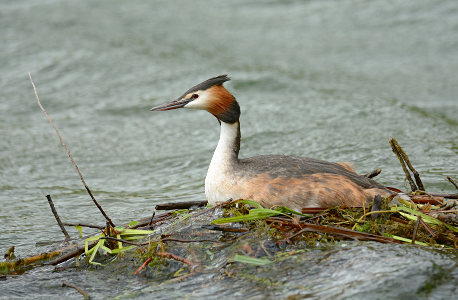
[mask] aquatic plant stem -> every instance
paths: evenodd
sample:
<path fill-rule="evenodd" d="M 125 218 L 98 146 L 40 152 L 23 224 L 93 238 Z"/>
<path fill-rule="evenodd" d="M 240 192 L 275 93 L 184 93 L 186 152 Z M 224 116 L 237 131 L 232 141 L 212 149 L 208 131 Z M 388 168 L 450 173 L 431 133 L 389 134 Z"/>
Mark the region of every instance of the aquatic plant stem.
<path fill-rule="evenodd" d="M 196 206 L 201 207 L 207 205 L 208 202 L 206 200 L 204 201 L 191 201 L 179 202 L 175 202 L 160 204 L 156 205 L 155 209 L 158 210 L 165 210 L 184 209 L 188 209 L 193 206 Z"/>
<path fill-rule="evenodd" d="M 194 266 L 194 263 L 193 263 L 188 260 L 184 258 L 168 252 L 158 252 L 157 255 L 166 258 L 173 259 L 179 261 L 180 261 L 191 266 Z"/>
<path fill-rule="evenodd" d="M 106 227 L 104 226 L 90 224 L 78 223 L 69 223 L 63 222 L 62 224 L 65 226 L 80 226 L 82 227 L 93 228 L 102 230 Z"/>
<path fill-rule="evenodd" d="M 412 192 L 415 192 L 417 189 L 421 191 L 425 191 L 425 189 L 419 174 L 412 165 L 407 155 L 395 138 L 390 138 L 389 142 L 391 146 L 393 151 L 397 156 L 402 166 L 408 180 L 411 186 Z M 406 163 L 408 167 L 411 170 L 414 175 L 416 186 L 412 179 L 405 165 Z"/>
<path fill-rule="evenodd" d="M 445 177 L 449 180 L 448 181 L 454 185 L 457 190 L 458 188 L 457 182 L 456 184 L 455 181 L 449 176 Z"/>
<path fill-rule="evenodd" d="M 375 170 L 374 170 L 371 172 L 364 175 L 365 177 L 370 178 L 370 179 L 375 177 L 379 175 L 382 171 L 382 170 L 383 169 L 379 168 Z"/>
<path fill-rule="evenodd" d="M 437 234 L 424 222 L 422 218 L 418 218 L 419 221 L 422 225 L 428 232 L 433 238 L 437 237 Z"/>
<path fill-rule="evenodd" d="M 391 146 L 393 153 L 395 153 L 395 154 L 399 160 L 403 170 L 410 185 L 412 193 L 413 192 L 414 192 L 418 189 L 413 180 L 407 168 L 402 155 L 399 150 L 398 146 L 399 146 L 397 142 L 394 138 L 390 138 L 389 142 Z"/>
<path fill-rule="evenodd" d="M 394 212 L 390 210 L 387 210 L 383 211 L 372 211 L 364 214 L 357 220 L 355 224 L 352 228 L 352 230 L 355 230 L 356 227 L 364 218 L 365 217 L 369 215 L 381 213 L 392 213 Z"/>
<path fill-rule="evenodd" d="M 152 257 L 149 257 L 134 273 L 134 275 L 136 275 L 141 272 L 141 270 L 147 266 L 152 260 Z"/>
<path fill-rule="evenodd" d="M 61 143 L 65 149 L 67 153 L 67 154 L 76 170 L 83 184 L 94 203 L 100 211 L 107 221 L 112 227 L 116 227 L 115 226 L 111 220 L 106 214 L 102 208 L 98 203 L 92 193 L 85 181 L 82 174 L 72 156 L 69 149 L 65 143 L 57 128 L 50 117 L 47 112 L 42 105 L 39 98 L 38 93 L 30 72 L 28 74 L 35 93 L 38 105 L 47 118 L 50 123 L 56 132 L 58 136 Z"/>
<path fill-rule="evenodd" d="M 69 241 L 70 237 L 63 224 L 60 219 L 59 215 L 57 213 L 50 195 L 46 195 L 46 197 L 50 206 L 52 212 L 61 230 L 65 236 L 65 239 Z"/>
<path fill-rule="evenodd" d="M 410 243 L 415 244 L 415 242 L 417 234 L 419 223 L 420 225 L 421 216 L 418 216 L 417 221 L 416 221 L 412 237 L 412 242 Z"/>
<path fill-rule="evenodd" d="M 87 292 L 78 286 L 72 283 L 66 282 L 68 281 L 63 281 L 62 283 L 62 287 L 69 287 L 74 289 L 80 293 L 84 298 L 85 300 L 90 298 Z"/>

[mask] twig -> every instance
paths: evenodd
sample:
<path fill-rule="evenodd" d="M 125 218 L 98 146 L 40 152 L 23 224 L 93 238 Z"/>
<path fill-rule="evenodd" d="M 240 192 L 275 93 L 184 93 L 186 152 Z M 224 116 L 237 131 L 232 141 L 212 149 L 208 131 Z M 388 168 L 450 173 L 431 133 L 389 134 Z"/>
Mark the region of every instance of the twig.
<path fill-rule="evenodd" d="M 2 268 L 6 266 L 8 270 L 9 269 L 20 270 L 20 269 L 32 267 L 34 265 L 46 265 L 46 263 L 42 263 L 42 261 L 46 261 L 61 254 L 63 250 L 59 248 L 59 250 L 47 252 L 19 259 L 10 260 L 5 262 L 0 262 L 0 265 Z"/>
<path fill-rule="evenodd" d="M 400 145 L 398 143 L 396 139 L 392 138 L 393 139 L 396 146 L 403 159 L 407 165 L 414 175 L 415 181 L 420 191 L 425 191 L 425 189 L 420 177 L 419 173 L 417 172 L 410 162 L 410 161 L 407 155 Z"/>
<path fill-rule="evenodd" d="M 418 216 L 414 229 L 413 235 L 411 240 L 413 241 L 410 243 L 415 244 L 415 240 L 417 235 L 418 228 L 421 218 L 421 216 Z"/>
<path fill-rule="evenodd" d="M 352 228 L 352 230 L 355 230 L 357 226 L 366 216 L 374 214 L 387 213 L 391 213 L 394 211 L 388 210 L 384 210 L 380 211 L 372 211 L 364 214 L 357 220 Z"/>
<path fill-rule="evenodd" d="M 62 287 L 69 287 L 74 289 L 80 293 L 82 296 L 83 294 L 84 299 L 88 299 L 90 298 L 87 292 L 78 286 L 74 284 L 70 283 L 66 281 L 63 281 L 62 283 Z"/>
<path fill-rule="evenodd" d="M 374 199 L 371 211 L 372 212 L 381 210 L 381 208 L 382 200 L 381 195 L 376 195 L 374 198 Z M 371 217 L 374 220 L 380 215 L 375 213 L 376 214 L 372 214 Z"/>
<path fill-rule="evenodd" d="M 168 252 L 158 252 L 157 255 L 163 257 L 176 260 L 182 262 L 191 266 L 194 266 L 194 264 L 188 260 L 187 260 L 184 258 Z"/>
<path fill-rule="evenodd" d="M 56 265 L 58 264 L 66 261 L 85 252 L 85 247 L 84 245 L 72 250 L 72 251 L 60 256 L 53 260 L 47 263 L 49 265 Z M 95 241 L 88 245 L 88 249 L 90 249 L 96 245 L 98 241 Z"/>
<path fill-rule="evenodd" d="M 149 226 L 151 226 L 155 215 L 157 213 L 154 211 L 151 217 L 149 224 Z"/>
<path fill-rule="evenodd" d="M 187 209 L 193 206 L 200 206 L 198 207 L 205 206 L 207 203 L 207 201 L 185 201 L 187 202 L 167 203 L 156 205 L 155 209 L 158 210 L 164 210 L 183 209 Z"/>
<path fill-rule="evenodd" d="M 260 241 L 260 246 L 267 255 L 268 257 L 272 258 L 272 256 L 267 250 L 264 244 L 265 240 L 264 242 L 262 241 Z"/>
<path fill-rule="evenodd" d="M 379 175 L 382 171 L 382 170 L 383 169 L 379 168 L 375 170 L 373 170 L 373 171 L 369 173 L 364 175 L 365 177 L 369 178 L 373 178 Z"/>
<path fill-rule="evenodd" d="M 409 222 L 406 221 L 395 217 L 393 216 L 390 217 L 391 220 L 402 224 L 407 225 Z"/>
<path fill-rule="evenodd" d="M 94 228 L 102 230 L 106 228 L 104 226 L 88 224 L 78 223 L 68 223 L 64 222 L 63 225 L 66 226 L 79 226 L 83 227 Z"/>
<path fill-rule="evenodd" d="M 171 214 L 169 211 L 168 213 L 164 213 L 157 216 L 154 214 L 153 222 L 151 223 L 151 219 L 150 217 L 146 217 L 136 221 L 140 222 L 132 226 L 129 226 L 129 223 L 124 224 L 121 226 L 126 227 L 127 227 L 130 229 L 134 229 L 144 227 L 149 227 L 150 225 L 150 224 L 154 224 L 154 218 L 158 219 L 163 217 L 166 216 L 170 216 Z"/>
<path fill-rule="evenodd" d="M 319 207 L 312 207 L 308 208 L 302 208 L 301 211 L 304 214 L 314 214 L 321 213 L 327 210 L 329 210 L 329 208 Z"/>
<path fill-rule="evenodd" d="M 422 225 L 428 232 L 434 239 L 437 235 L 423 220 L 420 216 L 419 218 L 417 218 L 421 221 L 420 222 Z"/>
<path fill-rule="evenodd" d="M 411 196 L 411 201 L 415 203 L 422 204 L 427 204 L 427 203 L 435 205 L 442 205 L 443 203 L 444 202 L 436 198 L 434 198 L 430 196 L 423 196 L 417 197 L 419 196 L 413 196 L 412 198 Z"/>
<path fill-rule="evenodd" d="M 170 213 L 165 214 L 167 215 L 162 216 L 156 220 L 152 222 L 149 223 L 149 225 L 150 227 L 155 224 L 157 224 L 157 223 L 166 219 L 171 216 L 173 215 Z"/>
<path fill-rule="evenodd" d="M 161 241 L 169 241 L 185 243 L 200 242 L 218 242 L 220 241 L 210 239 L 206 239 L 192 240 L 187 240 L 172 238 L 162 238 Z"/>
<path fill-rule="evenodd" d="M 88 193 L 92 199 L 94 203 L 98 208 L 109 224 L 113 227 L 115 227 L 115 226 L 111 220 L 106 214 L 102 208 L 98 203 L 92 193 L 85 181 L 78 167 L 71 154 L 69 149 L 65 143 L 57 128 L 50 117 L 47 112 L 42 105 L 39 98 L 38 93 L 30 72 L 28 74 L 35 93 L 38 105 L 45 115 L 57 134 L 61 143 L 65 149 L 67 153 L 67 154 L 80 177 L 81 180 Z"/>
<path fill-rule="evenodd" d="M 50 206 L 52 212 L 61 230 L 65 236 L 65 239 L 69 241 L 70 237 L 64 226 L 61 221 L 59 216 L 57 213 L 50 195 L 46 195 L 46 197 Z"/>
<path fill-rule="evenodd" d="M 418 189 L 413 180 L 408 170 L 404 161 L 404 158 L 400 151 L 400 147 L 396 140 L 394 138 L 390 138 L 389 142 L 392 148 L 392 151 L 395 153 L 399 160 L 403 170 L 410 185 L 412 193 L 413 191 L 414 193 Z"/>
<path fill-rule="evenodd" d="M 140 246 L 148 245 L 149 243 L 150 242 L 142 243 L 137 243 L 122 239 L 106 236 L 104 237 L 99 238 L 101 239 L 105 239 L 110 240 L 117 241 L 131 245 Z"/>
<path fill-rule="evenodd" d="M 434 193 L 430 193 L 431 196 L 441 197 L 449 199 L 458 199 L 458 193 L 452 194 L 448 194 Z"/>
<path fill-rule="evenodd" d="M 226 232 L 231 232 L 235 233 L 246 232 L 250 230 L 247 228 L 238 228 L 226 226 L 212 225 L 203 225 L 202 228 L 209 230 L 219 231 Z"/>
<path fill-rule="evenodd" d="M 458 188 L 457 182 L 456 184 L 453 179 L 449 176 L 445 177 L 449 180 L 448 181 L 454 185 L 457 190 Z"/>
<path fill-rule="evenodd" d="M 149 257 L 134 273 L 134 275 L 136 275 L 152 261 L 152 257 Z"/>
<path fill-rule="evenodd" d="M 380 236 L 372 234 L 356 231 L 351 230 L 343 228 L 323 225 L 318 225 L 307 223 L 302 223 L 299 225 L 303 228 L 287 239 L 290 239 L 304 232 L 317 232 L 346 237 L 359 240 L 375 241 L 385 243 L 403 243 L 399 241 L 389 237 Z M 295 226 L 291 221 L 288 225 Z M 265 220 L 269 221 L 269 218 Z M 279 222 L 275 220 L 271 221 Z"/>

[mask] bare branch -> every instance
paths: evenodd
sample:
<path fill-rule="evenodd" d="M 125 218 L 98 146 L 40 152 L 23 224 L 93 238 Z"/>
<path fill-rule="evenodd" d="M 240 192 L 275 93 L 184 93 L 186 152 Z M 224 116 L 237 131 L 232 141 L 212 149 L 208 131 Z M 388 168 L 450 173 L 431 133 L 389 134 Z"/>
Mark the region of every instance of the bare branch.
<path fill-rule="evenodd" d="M 100 205 L 99 205 L 85 181 L 82 174 L 79 169 L 71 154 L 69 149 L 63 140 L 63 139 L 58 130 L 54 124 L 52 120 L 42 105 L 40 101 L 36 87 L 34 83 L 30 71 L 28 74 L 35 93 L 38 105 L 43 112 L 54 129 L 59 138 L 61 143 L 65 149 L 67 153 L 67 154 L 76 170 L 83 184 L 94 203 L 98 208 L 109 224 L 113 227 L 115 227 L 115 226 L 111 220 L 106 214 Z"/>

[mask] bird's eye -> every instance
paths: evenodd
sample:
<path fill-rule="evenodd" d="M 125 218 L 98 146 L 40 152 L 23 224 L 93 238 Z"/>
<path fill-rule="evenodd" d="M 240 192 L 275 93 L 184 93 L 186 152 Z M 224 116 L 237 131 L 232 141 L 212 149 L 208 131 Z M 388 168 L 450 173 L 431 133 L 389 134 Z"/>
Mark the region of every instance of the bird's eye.
<path fill-rule="evenodd" d="M 199 97 L 199 95 L 198 94 L 194 94 L 190 97 L 193 99 L 195 99 Z"/>

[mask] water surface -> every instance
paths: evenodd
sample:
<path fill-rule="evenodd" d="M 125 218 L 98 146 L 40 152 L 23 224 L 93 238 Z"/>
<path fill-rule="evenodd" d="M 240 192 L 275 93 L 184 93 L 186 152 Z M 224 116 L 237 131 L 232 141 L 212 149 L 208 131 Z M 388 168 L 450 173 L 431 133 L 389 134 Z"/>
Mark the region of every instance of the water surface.
<path fill-rule="evenodd" d="M 3 1 L 0 5 L 0 136 L 0 218 L 3 230 L 0 236 L 0 251 L 15 244 L 17 254 L 23 256 L 41 251 L 34 242 L 61 239 L 61 234 L 48 207 L 45 195 L 50 193 L 63 220 L 104 224 L 103 219 L 91 202 L 57 137 L 37 106 L 27 73 L 32 73 L 43 104 L 57 125 L 97 199 L 117 224 L 153 213 L 155 204 L 162 202 L 204 199 L 204 176 L 218 137 L 218 123 L 209 113 L 196 111 L 148 112 L 153 105 L 174 99 L 191 86 L 210 77 L 227 73 L 234 79 L 226 85 L 237 97 L 242 109 L 242 157 L 271 153 L 300 155 L 335 161 L 351 161 L 362 174 L 382 167 L 379 182 L 404 189 L 403 172 L 388 145 L 388 138 L 394 135 L 405 149 L 430 192 L 454 192 L 444 176 L 458 177 L 458 124 L 456 120 L 458 87 L 458 4 L 454 1 L 297 1 L 68 1 L 49 0 L 45 1 Z M 59 277 L 54 277 L 35 292 L 44 297 L 61 294 Z M 431 252 L 403 248 L 409 257 L 421 257 L 437 265 Z M 87 289 L 100 297 L 109 294 L 107 290 L 95 288 L 87 278 L 97 277 L 96 273 L 86 274 Z M 46 279 L 47 274 L 37 270 L 26 277 Z M 423 281 L 434 272 L 427 268 L 419 271 Z M 456 258 L 445 255 L 438 259 L 453 262 Z M 16 287 L 9 278 L 2 286 Z M 376 285 L 367 291 L 380 291 Z"/>

